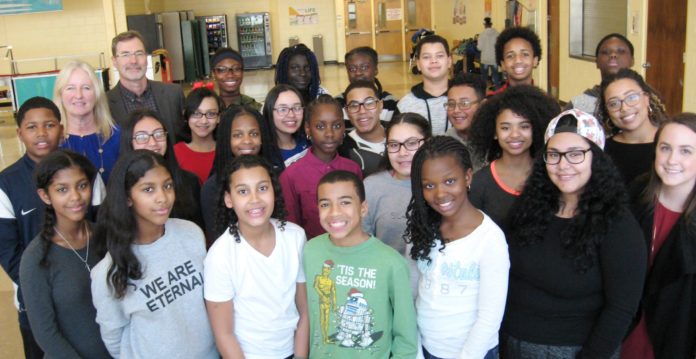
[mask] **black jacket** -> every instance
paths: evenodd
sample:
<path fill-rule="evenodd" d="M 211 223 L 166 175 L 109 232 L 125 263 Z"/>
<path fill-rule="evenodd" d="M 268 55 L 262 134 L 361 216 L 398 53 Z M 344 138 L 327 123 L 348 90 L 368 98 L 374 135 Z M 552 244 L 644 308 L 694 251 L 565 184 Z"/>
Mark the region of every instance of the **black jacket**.
<path fill-rule="evenodd" d="M 672 229 L 656 256 L 653 264 L 648 273 L 642 304 L 650 340 L 653 346 L 656 359 L 674 359 L 683 358 L 693 359 L 696 354 L 696 225 L 681 217 Z M 654 205 L 634 205 L 634 214 L 640 223 L 646 239 L 646 245 L 650 248 L 653 236 Z"/>

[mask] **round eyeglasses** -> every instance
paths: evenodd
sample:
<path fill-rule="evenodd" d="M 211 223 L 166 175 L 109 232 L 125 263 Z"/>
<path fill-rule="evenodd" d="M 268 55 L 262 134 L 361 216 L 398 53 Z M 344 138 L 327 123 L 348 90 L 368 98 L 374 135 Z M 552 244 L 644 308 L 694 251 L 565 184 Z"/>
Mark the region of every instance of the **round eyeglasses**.
<path fill-rule="evenodd" d="M 606 107 L 608 111 L 616 112 L 620 110 L 623 104 L 630 107 L 636 106 L 644 93 L 640 93 L 633 93 L 628 95 L 623 99 L 612 99 L 606 102 Z"/>
<path fill-rule="evenodd" d="M 150 137 L 154 138 L 156 142 L 162 142 L 166 140 L 167 136 L 167 130 L 159 129 L 152 132 L 153 133 L 148 133 L 143 131 L 135 133 L 132 138 L 136 143 L 141 144 L 148 144 Z"/>

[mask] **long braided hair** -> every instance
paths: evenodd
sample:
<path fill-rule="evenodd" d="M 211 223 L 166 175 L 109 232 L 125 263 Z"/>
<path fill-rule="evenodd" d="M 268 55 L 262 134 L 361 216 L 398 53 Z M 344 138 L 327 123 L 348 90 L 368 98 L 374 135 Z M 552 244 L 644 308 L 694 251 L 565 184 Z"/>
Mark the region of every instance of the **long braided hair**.
<path fill-rule="evenodd" d="M 237 243 L 241 242 L 238 223 L 238 216 L 233 208 L 228 208 L 225 203 L 225 196 L 230 194 L 231 177 L 237 170 L 259 167 L 263 168 L 269 175 L 273 189 L 274 197 L 274 205 L 271 217 L 280 220 L 280 229 L 283 230 L 286 222 L 285 218 L 287 214 L 278 177 L 272 169 L 268 161 L 262 157 L 254 155 L 244 155 L 235 158 L 226 166 L 223 172 L 219 173 L 219 179 L 222 185 L 221 193 L 218 197 L 216 216 L 216 233 L 223 233 L 226 228 L 232 236 L 233 235 Z"/>
<path fill-rule="evenodd" d="M 411 184 L 412 197 L 408 206 L 406 215 L 407 221 L 407 227 L 403 237 L 406 242 L 413 244 L 410 254 L 413 259 L 431 261 L 429 257 L 431 249 L 435 247 L 437 239 L 443 240 L 439 251 L 444 250 L 445 246 L 440 229 L 442 217 L 439 213 L 426 204 L 422 186 L 422 173 L 423 165 L 426 160 L 448 156 L 452 156 L 465 172 L 473 167 L 469 152 L 464 144 L 450 136 L 435 136 L 424 143 L 414 156 L 412 161 Z"/>
<path fill-rule="evenodd" d="M 310 82 L 307 89 L 298 89 L 303 95 L 304 102 L 307 103 L 316 98 L 318 93 L 321 82 L 318 63 L 315 55 L 305 44 L 297 44 L 283 49 L 279 55 L 276 65 L 275 84 L 290 84 L 288 76 L 290 59 L 296 55 L 300 55 L 305 56 L 309 64 L 311 77 Z"/>
<path fill-rule="evenodd" d="M 89 160 L 84 156 L 72 151 L 63 149 L 59 149 L 51 153 L 42 160 L 37 166 L 34 171 L 34 179 L 37 189 L 42 191 L 47 195 L 57 173 L 63 170 L 71 168 L 79 169 L 87 178 L 90 184 L 90 189 L 89 193 L 91 194 L 91 187 L 96 175 L 96 170 Z M 43 225 L 38 239 L 41 241 L 43 256 L 39 263 L 43 266 L 49 266 L 47 258 L 48 252 L 55 234 L 54 228 L 57 224 L 57 217 L 54 209 L 50 204 L 46 204 Z M 91 204 L 91 198 L 85 202 Z"/>

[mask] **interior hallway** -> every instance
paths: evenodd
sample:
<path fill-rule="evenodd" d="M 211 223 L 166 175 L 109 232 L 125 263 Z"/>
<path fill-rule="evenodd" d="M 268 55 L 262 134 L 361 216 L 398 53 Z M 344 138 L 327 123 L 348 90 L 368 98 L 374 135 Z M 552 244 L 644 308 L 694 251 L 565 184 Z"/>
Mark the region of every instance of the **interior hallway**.
<path fill-rule="evenodd" d="M 24 358 L 18 326 L 16 310 L 13 303 L 13 297 L 14 293 L 11 282 L 4 271 L 0 270 L 0 319 L 0 357 L 9 359 Z M 388 91 L 398 98 L 400 98 L 409 92 L 411 87 L 420 81 L 419 76 L 412 75 L 408 67 L 408 62 L 380 63 L 378 77 L 384 89 Z M 10 112 L 0 112 L 0 170 L 17 161 L 25 151 L 16 136 L 16 124 Z M 274 70 L 256 70 L 245 72 L 242 93 L 256 98 L 259 103 L 263 101 L 268 91 L 273 87 L 274 79 Z M 322 84 L 333 96 L 341 93 L 349 84 L 344 65 L 326 65 L 321 67 Z M 191 86 L 185 86 L 186 92 Z"/>

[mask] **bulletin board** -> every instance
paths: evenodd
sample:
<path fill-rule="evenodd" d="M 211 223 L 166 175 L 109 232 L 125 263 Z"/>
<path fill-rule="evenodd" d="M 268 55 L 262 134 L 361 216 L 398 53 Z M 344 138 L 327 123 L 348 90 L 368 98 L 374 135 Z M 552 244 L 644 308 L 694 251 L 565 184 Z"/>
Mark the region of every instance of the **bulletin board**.
<path fill-rule="evenodd" d="M 0 15 L 27 13 L 37 12 L 54 11 L 63 10 L 62 0 L 2 0 L 0 3 Z"/>

